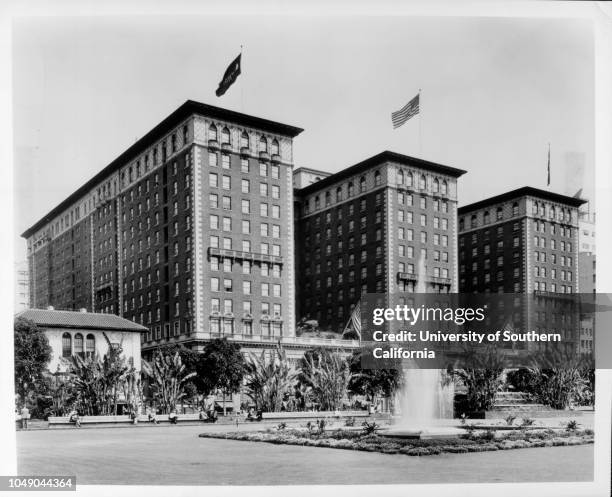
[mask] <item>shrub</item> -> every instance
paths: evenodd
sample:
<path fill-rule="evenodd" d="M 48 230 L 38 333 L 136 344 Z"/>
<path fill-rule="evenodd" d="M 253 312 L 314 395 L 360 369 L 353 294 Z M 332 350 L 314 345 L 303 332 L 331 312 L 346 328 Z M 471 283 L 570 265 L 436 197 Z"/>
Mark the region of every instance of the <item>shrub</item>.
<path fill-rule="evenodd" d="M 526 417 L 524 418 L 523 418 L 521 423 L 521 427 L 525 428 L 533 425 L 535 421 L 533 418 L 530 418 Z"/>
<path fill-rule="evenodd" d="M 277 429 L 278 431 L 282 431 L 286 429 L 287 428 L 287 424 L 286 422 L 282 422 L 277 425 Z"/>
<path fill-rule="evenodd" d="M 362 424 L 362 432 L 365 436 L 375 434 L 380 428 L 381 427 L 374 422 L 369 423 L 368 421 L 364 421 Z"/>
<path fill-rule="evenodd" d="M 513 422 L 515 421 L 516 417 L 515 415 L 508 415 L 505 419 L 505 421 L 508 426 L 512 426 Z"/>
<path fill-rule="evenodd" d="M 577 421 L 575 420 L 570 420 L 566 425 L 565 429 L 569 432 L 573 432 L 577 430 L 579 425 Z"/>
<path fill-rule="evenodd" d="M 349 417 L 345 419 L 345 426 L 349 427 L 353 427 L 355 424 L 355 418 L 353 417 Z"/>

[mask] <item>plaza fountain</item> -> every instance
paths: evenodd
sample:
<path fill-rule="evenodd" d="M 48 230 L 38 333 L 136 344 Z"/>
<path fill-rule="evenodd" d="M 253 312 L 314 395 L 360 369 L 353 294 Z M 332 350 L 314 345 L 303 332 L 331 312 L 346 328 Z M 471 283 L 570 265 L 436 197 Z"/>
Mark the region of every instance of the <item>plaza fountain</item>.
<path fill-rule="evenodd" d="M 423 369 L 414 364 L 408 363 L 403 371 L 403 385 L 401 390 L 396 394 L 395 405 L 400 416 L 392 427 L 385 432 L 386 436 L 406 438 L 443 438 L 456 437 L 462 434 L 464 430 L 454 427 L 453 416 L 454 384 L 446 378 L 446 371 L 438 369 Z M 423 257 L 420 257 L 418 266 L 415 293 L 426 293 L 426 271 Z"/>

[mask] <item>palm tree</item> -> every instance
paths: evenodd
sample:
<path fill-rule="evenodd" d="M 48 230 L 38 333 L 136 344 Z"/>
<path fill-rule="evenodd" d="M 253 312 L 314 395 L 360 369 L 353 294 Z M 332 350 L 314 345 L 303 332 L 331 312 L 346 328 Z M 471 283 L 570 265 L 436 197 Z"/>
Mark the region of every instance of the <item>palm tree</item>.
<path fill-rule="evenodd" d="M 185 395 L 185 383 L 197 374 L 194 372 L 187 373 L 178 351 L 173 354 L 164 354 L 162 351 L 158 350 L 151 364 L 147 363 L 143 360 L 143 370 L 144 374 L 150 376 L 155 397 L 158 401 L 163 412 L 168 413 L 176 409 L 177 404 Z"/>
<path fill-rule="evenodd" d="M 255 403 L 258 409 L 267 412 L 277 412 L 281 410 L 283 397 L 291 392 L 296 382 L 296 373 L 293 367 L 288 362 L 285 351 L 279 341 L 276 349 L 269 354 L 264 350 L 260 356 L 247 356 L 246 393 Z"/>
<path fill-rule="evenodd" d="M 345 396 L 350 381 L 352 376 L 348 362 L 339 353 L 331 353 L 327 350 L 323 349 L 316 354 L 306 354 L 302 363 L 302 369 L 301 378 L 303 383 L 311 388 L 313 398 L 322 410 L 336 410 L 342 408 L 342 401 Z"/>

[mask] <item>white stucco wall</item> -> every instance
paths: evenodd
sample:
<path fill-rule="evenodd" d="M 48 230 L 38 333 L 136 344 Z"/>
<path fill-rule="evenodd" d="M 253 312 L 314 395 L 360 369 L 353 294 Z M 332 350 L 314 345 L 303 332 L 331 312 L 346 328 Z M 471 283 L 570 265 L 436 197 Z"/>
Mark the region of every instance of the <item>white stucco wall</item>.
<path fill-rule="evenodd" d="M 57 371 L 65 372 L 69 361 L 62 360 L 62 337 L 64 333 L 69 333 L 72 338 L 73 354 L 74 352 L 74 340 L 77 333 L 81 333 L 83 337 L 84 351 L 86 344 L 86 338 L 88 334 L 93 334 L 95 338 L 95 352 L 102 358 L 108 351 L 109 347 L 104 335 L 105 332 L 111 343 L 121 344 L 123 350 L 122 355 L 128 360 L 133 357 L 133 365 L 139 371 L 141 367 L 141 354 L 140 347 L 141 341 L 139 332 L 115 331 L 107 331 L 84 329 L 44 328 L 45 333 L 48 337 L 49 343 L 52 349 L 52 355 L 48 367 L 49 371 L 53 373 Z"/>

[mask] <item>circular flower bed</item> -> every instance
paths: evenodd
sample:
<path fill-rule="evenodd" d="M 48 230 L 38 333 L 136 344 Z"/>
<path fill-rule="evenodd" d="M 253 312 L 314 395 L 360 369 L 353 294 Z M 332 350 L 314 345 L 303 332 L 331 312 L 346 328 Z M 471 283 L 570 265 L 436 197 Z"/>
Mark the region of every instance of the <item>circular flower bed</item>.
<path fill-rule="evenodd" d="M 319 432 L 296 429 L 284 429 L 275 431 L 257 432 L 202 433 L 198 436 L 205 438 L 218 438 L 232 440 L 308 446 L 382 453 L 387 454 L 403 454 L 413 456 L 425 456 L 446 453 L 462 453 L 544 447 L 577 445 L 593 443 L 594 436 L 592 430 L 557 431 L 549 430 L 502 432 L 494 432 L 490 430 L 480 433 L 470 433 L 460 438 L 422 440 L 389 438 L 381 434 L 366 434 L 352 430 L 337 430 L 329 432 Z"/>

